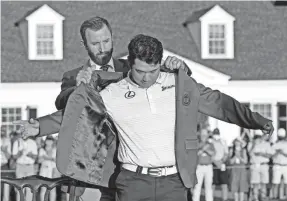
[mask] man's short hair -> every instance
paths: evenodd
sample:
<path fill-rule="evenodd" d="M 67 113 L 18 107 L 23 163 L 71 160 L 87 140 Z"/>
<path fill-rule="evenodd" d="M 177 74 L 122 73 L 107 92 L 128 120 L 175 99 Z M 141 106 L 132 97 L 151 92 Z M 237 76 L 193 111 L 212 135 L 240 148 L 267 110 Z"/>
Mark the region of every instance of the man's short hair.
<path fill-rule="evenodd" d="M 134 64 L 136 58 L 147 63 L 148 64 L 157 64 L 161 62 L 163 55 L 163 47 L 161 42 L 155 38 L 146 35 L 140 34 L 134 37 L 130 42 L 128 46 L 128 50 L 129 54 L 128 59 L 129 65 L 132 67 Z"/>
<path fill-rule="evenodd" d="M 106 19 L 105 19 L 101 17 L 97 16 L 92 18 L 91 18 L 83 22 L 80 28 L 80 32 L 82 39 L 85 45 L 86 43 L 86 37 L 85 33 L 88 28 L 93 30 L 96 31 L 100 30 L 105 24 L 109 30 L 112 36 L 112 31 L 111 27 L 109 23 Z"/>

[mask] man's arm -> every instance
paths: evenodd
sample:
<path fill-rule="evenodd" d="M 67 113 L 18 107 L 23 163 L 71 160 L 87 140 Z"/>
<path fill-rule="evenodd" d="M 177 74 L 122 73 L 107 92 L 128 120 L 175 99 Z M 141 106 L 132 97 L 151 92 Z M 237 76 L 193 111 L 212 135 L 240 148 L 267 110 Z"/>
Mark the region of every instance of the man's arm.
<path fill-rule="evenodd" d="M 37 118 L 39 119 L 21 120 L 13 122 L 13 124 L 18 125 L 22 126 L 21 127 L 19 131 L 21 132 L 22 138 L 33 137 L 40 137 L 57 133 L 60 131 L 61 125 L 63 118 L 63 110 L 60 110 L 56 112 L 42 117 Z"/>
<path fill-rule="evenodd" d="M 71 75 L 68 75 L 68 73 L 64 73 L 62 80 L 61 88 L 61 92 L 60 93 L 57 97 L 55 103 L 56 108 L 59 110 L 60 110 L 64 109 L 67 103 L 69 97 L 71 93 L 75 90 L 76 86 L 76 77 Z"/>
<path fill-rule="evenodd" d="M 64 111 L 62 110 L 58 110 L 57 112 L 41 117 L 40 116 L 37 120 L 39 121 L 39 135 L 38 133 L 37 137 L 40 137 L 57 133 L 60 131 L 61 125 L 63 119 Z"/>
<path fill-rule="evenodd" d="M 19 150 L 19 139 L 18 139 L 15 141 L 14 142 L 12 146 L 12 156 L 15 160 L 16 159 L 22 156 L 23 154 L 23 150 Z"/>
<path fill-rule="evenodd" d="M 213 90 L 201 84 L 197 84 L 200 95 L 199 106 L 199 112 L 215 118 L 226 122 L 235 124 L 241 127 L 252 129 L 259 129 L 263 130 L 265 125 L 272 120 L 267 119 L 263 117 L 259 114 L 255 112 L 253 112 L 247 107 L 241 104 L 233 98 L 217 90 Z"/>
<path fill-rule="evenodd" d="M 211 144 L 210 143 L 208 149 L 205 150 L 205 151 L 209 156 L 213 157 L 215 154 L 215 150 L 213 145 Z"/>

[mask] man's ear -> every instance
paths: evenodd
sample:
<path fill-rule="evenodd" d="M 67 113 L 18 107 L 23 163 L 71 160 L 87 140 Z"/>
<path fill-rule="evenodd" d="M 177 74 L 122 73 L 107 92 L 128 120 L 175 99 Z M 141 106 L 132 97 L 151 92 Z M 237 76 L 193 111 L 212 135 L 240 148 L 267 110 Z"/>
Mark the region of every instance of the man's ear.
<path fill-rule="evenodd" d="M 85 48 L 86 50 L 86 46 L 83 40 L 80 41 L 81 46 Z"/>
<path fill-rule="evenodd" d="M 131 68 L 130 56 L 128 54 L 127 59 L 128 64 L 130 67 Z"/>

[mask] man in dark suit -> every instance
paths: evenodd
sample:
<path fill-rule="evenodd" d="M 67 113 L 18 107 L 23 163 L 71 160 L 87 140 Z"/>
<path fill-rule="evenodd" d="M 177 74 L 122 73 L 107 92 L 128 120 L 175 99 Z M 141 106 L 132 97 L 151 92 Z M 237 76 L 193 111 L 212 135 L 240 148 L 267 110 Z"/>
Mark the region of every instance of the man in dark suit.
<path fill-rule="evenodd" d="M 62 110 L 65 109 L 68 99 L 70 95 L 81 82 L 85 83 L 89 83 L 91 78 L 92 72 L 95 70 L 100 70 L 112 72 L 120 72 L 127 73 L 129 69 L 127 61 L 122 59 L 116 59 L 112 57 L 113 51 L 113 46 L 112 31 L 111 27 L 109 23 L 106 19 L 97 16 L 87 20 L 83 22 L 80 28 L 80 33 L 82 38 L 82 42 L 88 54 L 90 59 L 86 63 L 86 64 L 78 68 L 65 72 L 62 79 L 61 91 L 56 100 L 55 105 L 58 110 Z M 114 200 L 114 191 L 107 188 L 101 188 L 101 201 L 110 201 Z"/>
<path fill-rule="evenodd" d="M 69 96 L 74 90 L 81 82 L 85 83 L 89 83 L 91 78 L 92 72 L 95 70 L 102 70 L 112 72 L 128 72 L 129 68 L 127 61 L 122 59 L 116 59 L 112 57 L 113 51 L 113 47 L 112 30 L 109 23 L 106 19 L 99 17 L 94 17 L 90 19 L 83 22 L 80 29 L 80 33 L 82 38 L 82 42 L 87 51 L 90 58 L 85 65 L 82 66 L 64 73 L 62 80 L 61 91 L 56 100 L 55 104 L 57 109 L 60 110 L 65 108 Z"/>

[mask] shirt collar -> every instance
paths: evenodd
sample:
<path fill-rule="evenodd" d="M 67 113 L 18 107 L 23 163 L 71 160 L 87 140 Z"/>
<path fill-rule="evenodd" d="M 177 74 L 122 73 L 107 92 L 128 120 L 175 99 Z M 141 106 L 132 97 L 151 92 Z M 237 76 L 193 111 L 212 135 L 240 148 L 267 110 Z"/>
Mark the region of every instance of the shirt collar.
<path fill-rule="evenodd" d="M 97 63 L 94 63 L 90 58 L 88 63 L 90 67 L 94 70 L 100 70 L 101 66 L 96 64 Z M 111 58 L 109 62 L 108 61 L 107 65 L 110 65 L 114 71 L 114 65 L 113 58 Z"/>
<path fill-rule="evenodd" d="M 128 87 L 130 90 L 136 88 L 140 88 L 138 84 L 134 83 L 134 81 L 132 81 L 130 77 L 131 71 L 132 70 L 130 70 L 127 75 L 126 79 L 128 86 Z M 152 86 L 156 84 L 162 84 L 162 83 L 164 79 L 163 73 L 161 72 L 160 72 L 158 77 L 155 83 L 155 84 L 152 85 Z"/>

